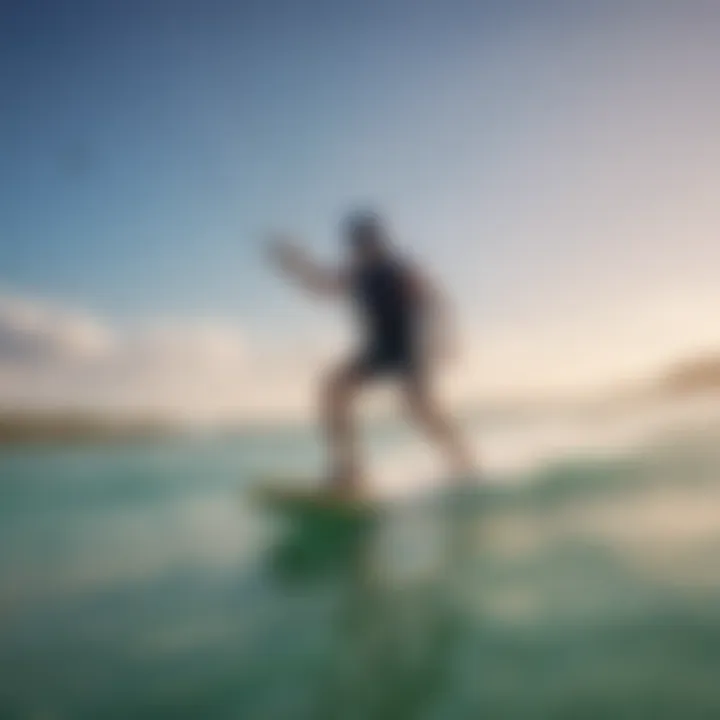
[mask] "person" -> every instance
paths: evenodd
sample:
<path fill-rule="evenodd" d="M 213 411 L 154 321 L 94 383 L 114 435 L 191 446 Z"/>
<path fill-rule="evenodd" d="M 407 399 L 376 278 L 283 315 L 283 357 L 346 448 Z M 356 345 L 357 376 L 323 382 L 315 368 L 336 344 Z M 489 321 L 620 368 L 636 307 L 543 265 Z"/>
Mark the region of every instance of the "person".
<path fill-rule="evenodd" d="M 419 269 L 405 259 L 393 248 L 381 219 L 373 212 L 357 212 L 349 216 L 344 224 L 344 233 L 349 252 L 349 261 L 345 268 L 335 269 L 321 266 L 285 237 L 275 235 L 270 245 L 272 259 L 283 272 L 310 291 L 329 296 L 344 296 L 350 299 L 360 318 L 364 336 L 360 352 L 327 375 L 322 392 L 322 412 L 329 452 L 331 489 L 343 495 L 363 495 L 363 480 L 355 430 L 351 413 L 353 401 L 360 390 L 372 381 L 386 377 L 399 382 L 410 416 L 445 453 L 453 473 L 462 478 L 470 475 L 474 468 L 470 453 L 453 423 L 442 411 L 431 390 L 432 361 L 449 348 L 448 304 L 442 293 Z"/>

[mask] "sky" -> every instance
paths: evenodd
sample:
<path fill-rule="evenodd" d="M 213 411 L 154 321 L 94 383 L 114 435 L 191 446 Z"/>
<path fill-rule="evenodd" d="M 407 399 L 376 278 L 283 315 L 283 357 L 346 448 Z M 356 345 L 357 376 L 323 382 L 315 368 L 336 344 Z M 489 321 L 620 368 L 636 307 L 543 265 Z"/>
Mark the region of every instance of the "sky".
<path fill-rule="evenodd" d="M 284 0 L 243 2 L 238 0 L 5 0 L 0 5 L 0 401 L 5 406 L 86 404 L 128 409 L 163 408 L 182 413 L 254 415 L 308 406 L 320 370 L 351 341 L 344 310 L 307 301 L 272 274 L 263 255 L 263 237 L 272 230 L 290 231 L 330 263 L 341 256 L 336 227 L 344 212 L 356 206 L 377 208 L 389 221 L 400 247 L 423 263 L 450 290 L 459 314 L 465 353 L 448 382 L 457 398 L 585 389 L 642 377 L 681 357 L 720 348 L 720 291 L 717 287 L 720 166 L 720 5 L 709 0 L 607 0 L 601 4 L 553 0 Z"/>

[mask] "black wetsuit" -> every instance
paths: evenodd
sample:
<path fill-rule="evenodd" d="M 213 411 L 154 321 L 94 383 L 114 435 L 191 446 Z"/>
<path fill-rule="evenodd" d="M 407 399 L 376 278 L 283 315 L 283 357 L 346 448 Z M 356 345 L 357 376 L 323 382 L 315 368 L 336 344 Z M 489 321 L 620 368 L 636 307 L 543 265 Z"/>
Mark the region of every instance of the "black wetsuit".
<path fill-rule="evenodd" d="M 418 378 L 422 368 L 419 337 L 420 325 L 419 305 L 413 296 L 408 271 L 401 261 L 395 258 L 390 258 L 359 269 L 354 273 L 351 292 L 365 332 L 365 344 L 356 361 L 355 367 L 363 376 L 394 374 Z"/>

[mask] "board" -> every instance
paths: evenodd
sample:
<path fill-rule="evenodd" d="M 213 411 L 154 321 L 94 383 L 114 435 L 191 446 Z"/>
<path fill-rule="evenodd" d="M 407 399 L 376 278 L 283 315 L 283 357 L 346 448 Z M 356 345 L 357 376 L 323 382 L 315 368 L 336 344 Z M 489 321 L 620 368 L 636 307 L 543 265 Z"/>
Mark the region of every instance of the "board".
<path fill-rule="evenodd" d="M 368 498 L 361 498 L 345 499 L 324 488 L 299 486 L 290 482 L 276 479 L 271 482 L 267 481 L 262 482 L 253 488 L 252 495 L 256 501 L 274 510 L 288 514 L 324 516 L 333 517 L 365 517 L 373 514 L 379 510 L 380 505 L 379 501 Z"/>

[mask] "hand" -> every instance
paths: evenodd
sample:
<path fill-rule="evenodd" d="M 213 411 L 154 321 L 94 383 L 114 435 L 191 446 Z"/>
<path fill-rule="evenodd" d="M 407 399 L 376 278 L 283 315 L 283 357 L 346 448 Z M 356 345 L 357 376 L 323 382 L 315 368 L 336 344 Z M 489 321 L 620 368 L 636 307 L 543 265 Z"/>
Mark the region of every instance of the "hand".
<path fill-rule="evenodd" d="M 442 365 L 447 365 L 452 364 L 458 360 L 461 354 L 459 339 L 456 333 L 443 326 L 437 327 L 431 329 L 428 340 L 429 342 L 429 354 L 433 362 Z"/>
<path fill-rule="evenodd" d="M 269 237 L 267 245 L 268 253 L 271 261 L 283 269 L 291 269 L 303 261 L 304 255 L 303 251 L 286 235 L 282 234 L 274 234 Z"/>
<path fill-rule="evenodd" d="M 340 273 L 326 268 L 318 264 L 298 246 L 283 235 L 270 236 L 268 244 L 268 251 L 270 259 L 287 277 L 314 293 L 326 295 L 335 294 L 344 288 L 344 280 Z"/>
<path fill-rule="evenodd" d="M 443 337 L 437 340 L 435 345 L 434 352 L 436 360 L 443 364 L 451 364 L 457 361 L 460 355 L 458 344 L 454 338 Z"/>

